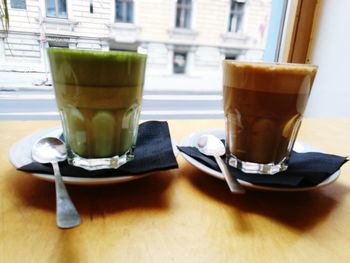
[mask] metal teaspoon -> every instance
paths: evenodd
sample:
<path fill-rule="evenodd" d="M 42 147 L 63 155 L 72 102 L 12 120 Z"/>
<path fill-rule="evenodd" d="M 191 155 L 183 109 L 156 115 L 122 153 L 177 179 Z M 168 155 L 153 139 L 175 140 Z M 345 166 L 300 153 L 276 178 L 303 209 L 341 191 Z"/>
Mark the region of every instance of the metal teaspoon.
<path fill-rule="evenodd" d="M 53 168 L 55 180 L 56 198 L 56 222 L 58 227 L 63 228 L 71 228 L 77 226 L 81 223 L 81 219 L 75 207 L 70 198 L 63 181 L 61 175 L 58 164 L 59 161 L 64 161 L 67 157 L 67 152 L 64 143 L 60 140 L 54 137 L 47 137 L 41 139 L 34 144 L 32 150 L 32 159 L 40 163 L 51 163 Z"/>

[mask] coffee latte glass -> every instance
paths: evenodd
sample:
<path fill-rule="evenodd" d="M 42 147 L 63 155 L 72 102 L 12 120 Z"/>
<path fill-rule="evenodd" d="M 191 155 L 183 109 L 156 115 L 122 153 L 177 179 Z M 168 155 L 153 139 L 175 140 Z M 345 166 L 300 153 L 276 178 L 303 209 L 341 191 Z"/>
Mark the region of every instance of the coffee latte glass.
<path fill-rule="evenodd" d="M 110 168 L 117 168 L 134 158 L 133 152 L 136 142 L 143 90 L 146 55 L 129 52 L 113 52 L 78 50 L 59 48 L 49 48 L 48 52 L 56 100 L 62 123 L 65 141 L 67 147 L 69 164 L 91 170 Z"/>
<path fill-rule="evenodd" d="M 225 60 L 223 66 L 223 88 L 224 110 L 226 122 L 226 156 L 228 164 L 247 173 L 274 174 L 286 170 L 288 166 L 288 161 L 301 123 L 303 115 L 317 70 L 316 66 L 303 64 L 277 63 L 242 62 L 230 60 Z"/>

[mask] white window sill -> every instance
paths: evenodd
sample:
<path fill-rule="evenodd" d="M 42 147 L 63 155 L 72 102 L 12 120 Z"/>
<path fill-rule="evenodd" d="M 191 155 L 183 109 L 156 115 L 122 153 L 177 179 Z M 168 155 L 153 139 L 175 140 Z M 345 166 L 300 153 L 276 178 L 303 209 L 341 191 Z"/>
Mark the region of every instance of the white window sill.
<path fill-rule="evenodd" d="M 107 27 L 115 29 L 130 30 L 136 30 L 139 28 L 133 23 L 126 23 L 116 22 L 112 24 L 108 24 Z"/>
<path fill-rule="evenodd" d="M 168 29 L 169 36 L 172 38 L 184 38 L 193 40 L 197 37 L 198 33 L 198 32 L 192 29 L 180 28 L 174 28 L 169 30 Z"/>
<path fill-rule="evenodd" d="M 109 29 L 110 32 L 109 35 L 110 38 L 117 42 L 128 43 L 135 43 L 138 39 L 139 32 L 140 28 L 134 24 L 132 23 L 114 23 L 112 24 L 108 24 L 106 25 Z"/>
<path fill-rule="evenodd" d="M 79 22 L 67 19 L 68 18 L 59 18 L 49 17 L 45 17 L 41 19 L 43 20 L 36 19 L 40 24 L 42 23 L 47 25 L 50 26 L 56 27 L 60 27 L 62 26 L 66 28 L 66 30 L 73 31 L 74 31 L 75 25 L 76 27 L 79 23 Z M 50 30 L 49 28 L 48 30 Z"/>
<path fill-rule="evenodd" d="M 224 32 L 226 33 L 222 34 L 222 38 L 225 39 L 238 39 L 243 40 L 248 38 L 244 33 L 240 32 Z"/>
<path fill-rule="evenodd" d="M 59 18 L 49 17 L 45 17 L 43 20 L 44 23 L 51 24 L 55 24 L 68 25 L 75 26 L 80 22 L 78 22 L 71 20 L 70 20 L 66 18 Z"/>
<path fill-rule="evenodd" d="M 233 44 L 242 45 L 240 44 L 245 44 L 249 41 L 249 37 L 243 33 L 241 32 L 226 32 L 221 35 L 223 42 Z"/>

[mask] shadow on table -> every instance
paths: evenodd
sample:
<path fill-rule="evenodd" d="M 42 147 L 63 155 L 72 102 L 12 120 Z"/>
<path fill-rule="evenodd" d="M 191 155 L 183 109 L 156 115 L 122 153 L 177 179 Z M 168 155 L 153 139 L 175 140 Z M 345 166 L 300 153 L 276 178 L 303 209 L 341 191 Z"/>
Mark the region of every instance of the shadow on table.
<path fill-rule="evenodd" d="M 334 210 L 345 194 L 349 192 L 348 188 L 342 185 L 335 183 L 322 189 L 304 192 L 274 192 L 255 190 L 247 190 L 247 193 L 243 195 L 237 195 L 231 194 L 225 182 L 204 173 L 189 164 L 183 164 L 191 167 L 185 167 L 188 172 L 185 176 L 196 188 L 218 201 L 235 208 L 235 210 L 239 209 L 239 212 L 235 211 L 234 219 L 239 221 L 241 232 L 249 231 L 251 227 L 244 219 L 244 214 L 258 214 L 280 222 L 302 232 L 309 230 L 321 222 Z"/>
<path fill-rule="evenodd" d="M 14 200 L 12 212 L 21 214 L 24 223 L 17 226 L 24 231 L 36 231 L 37 235 L 49 233 L 55 245 L 55 251 L 53 255 L 43 253 L 43 261 L 48 256 L 46 261 L 65 262 L 83 262 L 86 256 L 80 249 L 79 242 L 86 242 L 85 238 L 91 237 L 91 244 L 97 244 L 98 249 L 106 245 L 100 237 L 104 235 L 114 235 L 115 239 L 113 242 L 118 242 L 129 227 L 136 227 L 146 221 L 151 224 L 152 219 L 146 211 L 162 212 L 167 210 L 171 196 L 173 179 L 178 175 L 177 169 L 151 174 L 150 176 L 119 184 L 100 186 L 82 186 L 66 185 L 72 199 L 83 219 L 82 225 L 72 229 L 63 231 L 57 228 L 55 222 L 55 190 L 54 183 L 40 180 L 27 173 L 17 171 L 12 168 L 5 172 L 6 177 L 1 186 L 7 188 L 13 197 L 8 199 Z M 43 209 L 46 215 L 44 220 L 38 217 L 43 214 Z M 129 213 L 134 216 L 121 216 L 122 213 Z M 25 246 L 25 249 L 32 248 L 32 246 Z M 94 249 L 94 247 L 86 247 L 86 249 Z M 48 253 L 52 252 L 49 245 Z"/>
<path fill-rule="evenodd" d="M 168 205 L 170 186 L 173 180 L 177 175 L 177 169 L 161 172 L 153 173 L 146 177 L 123 183 L 117 184 L 94 186 L 89 186 L 67 185 L 67 189 L 80 214 L 85 217 L 90 217 L 90 221 L 99 217 L 103 217 L 108 214 L 119 213 L 125 210 L 150 209 L 166 209 Z M 29 174 L 23 172 L 15 171 L 13 176 L 10 176 L 11 180 L 7 182 L 10 187 L 30 206 L 34 206 L 55 212 L 55 188 L 53 182 L 46 182 L 33 177 Z"/>

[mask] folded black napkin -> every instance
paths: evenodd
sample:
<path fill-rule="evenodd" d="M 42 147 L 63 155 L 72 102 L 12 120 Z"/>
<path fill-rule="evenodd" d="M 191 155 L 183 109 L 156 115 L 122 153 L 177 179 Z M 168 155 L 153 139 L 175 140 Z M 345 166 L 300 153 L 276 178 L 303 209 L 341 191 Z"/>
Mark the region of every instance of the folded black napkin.
<path fill-rule="evenodd" d="M 127 175 L 141 175 L 148 172 L 170 169 L 177 168 L 178 166 L 173 150 L 169 129 L 167 122 L 153 121 L 149 121 L 144 123 L 140 124 L 138 134 L 136 147 L 134 152 L 135 156 L 133 161 L 129 162 L 117 169 L 103 169 L 94 171 L 90 171 L 74 166 L 68 165 L 67 161 L 61 162 L 59 164 L 61 172 L 63 176 L 80 177 L 113 177 Z M 35 162 L 31 163 L 19 168 L 19 170 L 36 173 L 54 174 L 50 164 L 42 164 Z"/>
<path fill-rule="evenodd" d="M 230 166 L 231 171 L 237 176 L 237 178 L 253 184 L 276 187 L 301 187 L 316 186 L 330 176 L 340 169 L 341 166 L 348 161 L 346 157 L 343 157 L 334 155 L 315 152 L 310 152 L 304 153 L 292 152 L 288 168 L 286 171 L 271 175 L 248 174 Z M 200 153 L 198 149 L 194 147 L 178 147 L 179 150 L 198 161 L 206 166 L 220 172 L 218 165 L 213 157 L 210 157 Z"/>

